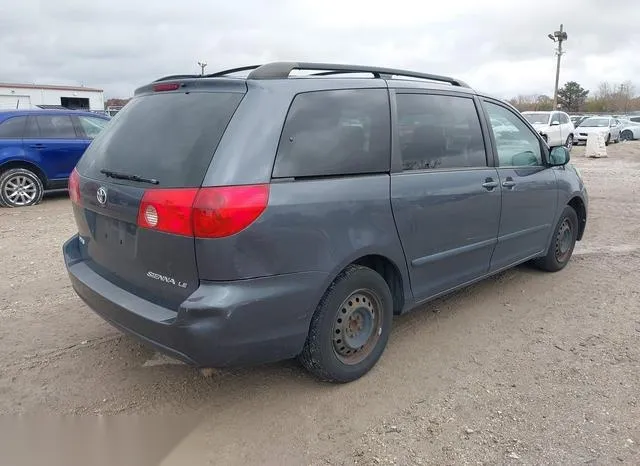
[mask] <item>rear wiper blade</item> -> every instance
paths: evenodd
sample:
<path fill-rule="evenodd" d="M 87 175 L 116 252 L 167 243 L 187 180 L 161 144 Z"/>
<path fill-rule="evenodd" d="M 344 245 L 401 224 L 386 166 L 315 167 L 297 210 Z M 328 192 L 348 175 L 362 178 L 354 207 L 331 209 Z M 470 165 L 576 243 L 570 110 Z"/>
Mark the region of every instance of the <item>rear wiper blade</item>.
<path fill-rule="evenodd" d="M 151 178 L 146 178 L 133 174 L 126 174 L 104 169 L 99 171 L 106 176 L 111 178 L 129 180 L 139 182 L 153 184 L 155 185 L 160 184 L 158 180 Z"/>

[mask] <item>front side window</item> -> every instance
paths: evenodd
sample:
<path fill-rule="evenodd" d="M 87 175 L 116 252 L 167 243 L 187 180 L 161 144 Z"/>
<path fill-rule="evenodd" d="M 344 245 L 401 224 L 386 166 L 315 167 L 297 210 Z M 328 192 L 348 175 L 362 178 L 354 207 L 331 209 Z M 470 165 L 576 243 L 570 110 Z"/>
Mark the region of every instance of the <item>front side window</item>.
<path fill-rule="evenodd" d="M 0 124 L 0 138 L 5 139 L 19 139 L 23 137 L 27 117 L 21 116 L 9 118 Z"/>
<path fill-rule="evenodd" d="M 511 111 L 502 106 L 488 102 L 484 102 L 487 111 L 494 136 L 499 160 L 499 166 L 542 166 L 543 162 L 540 142 L 538 138 L 521 119 Z"/>
<path fill-rule="evenodd" d="M 105 126 L 109 122 L 105 119 L 80 115 L 78 119 L 83 130 L 85 134 L 88 139 L 94 139 L 100 132 Z"/>
<path fill-rule="evenodd" d="M 339 90 L 310 92 L 297 95 L 293 101 L 284 125 L 273 172 L 273 177 L 307 177 L 375 173 L 388 172 L 390 167 L 390 114 L 388 92 L 383 89 L 360 89 L 358 90 Z"/>
<path fill-rule="evenodd" d="M 570 119 L 569 118 L 566 114 L 560 114 L 560 120 L 561 124 L 566 124 L 570 123 Z"/>
<path fill-rule="evenodd" d="M 551 119 L 551 124 L 559 124 L 561 123 L 560 114 L 554 113 Z"/>
<path fill-rule="evenodd" d="M 475 104 L 471 98 L 441 95 L 415 94 L 397 94 L 397 100 L 399 137 L 401 149 L 403 170 L 415 170 L 457 168 L 486 167 L 487 163 L 483 137 Z"/>
<path fill-rule="evenodd" d="M 70 116 L 66 115 L 39 115 L 34 118 L 39 131 L 39 138 L 60 139 L 72 139 L 76 138 L 76 133 Z"/>

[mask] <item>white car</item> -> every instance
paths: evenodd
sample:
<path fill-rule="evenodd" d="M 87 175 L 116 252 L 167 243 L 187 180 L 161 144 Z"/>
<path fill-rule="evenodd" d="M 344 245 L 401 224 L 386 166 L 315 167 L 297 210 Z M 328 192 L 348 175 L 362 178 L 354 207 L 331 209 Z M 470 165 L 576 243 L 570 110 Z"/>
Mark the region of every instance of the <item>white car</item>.
<path fill-rule="evenodd" d="M 619 120 L 621 124 L 620 129 L 620 140 L 635 140 L 640 139 L 640 122 L 630 121 L 632 120 L 621 119 L 623 120 Z"/>
<path fill-rule="evenodd" d="M 621 127 L 619 121 L 612 117 L 605 116 L 589 117 L 580 124 L 576 129 L 576 143 L 586 143 L 589 134 L 594 133 L 602 133 L 605 139 L 605 144 L 607 145 L 611 142 L 619 142 L 621 133 L 620 130 Z"/>
<path fill-rule="evenodd" d="M 570 150 L 575 140 L 575 129 L 568 114 L 558 111 L 551 111 L 547 112 L 539 111 L 526 111 L 521 113 L 543 137 L 550 147 L 560 146 L 564 145 Z"/>

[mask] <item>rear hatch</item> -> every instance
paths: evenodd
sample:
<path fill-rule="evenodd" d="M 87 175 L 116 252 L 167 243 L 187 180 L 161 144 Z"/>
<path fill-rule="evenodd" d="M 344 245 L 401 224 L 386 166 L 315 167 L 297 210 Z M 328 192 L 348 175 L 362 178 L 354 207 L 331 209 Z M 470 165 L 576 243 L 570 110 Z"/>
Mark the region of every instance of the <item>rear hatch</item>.
<path fill-rule="evenodd" d="M 70 194 L 74 204 L 74 214 L 78 226 L 82 256 L 93 270 L 120 287 L 162 306 L 174 309 L 199 286 L 194 235 L 191 229 L 190 210 L 220 140 L 246 90 L 245 82 L 231 83 L 225 81 L 207 88 L 194 80 L 180 83 L 165 83 L 143 89 L 118 113 L 85 152 L 70 180 Z"/>

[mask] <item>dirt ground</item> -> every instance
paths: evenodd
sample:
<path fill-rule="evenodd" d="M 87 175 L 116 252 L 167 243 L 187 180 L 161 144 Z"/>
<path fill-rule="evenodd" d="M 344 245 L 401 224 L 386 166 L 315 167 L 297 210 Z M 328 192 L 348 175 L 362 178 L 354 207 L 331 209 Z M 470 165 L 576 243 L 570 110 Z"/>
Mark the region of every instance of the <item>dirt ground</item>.
<path fill-rule="evenodd" d="M 377 367 L 365 378 L 343 387 L 317 383 L 294 362 L 215 372 L 209 379 L 184 365 L 160 355 L 110 327 L 81 303 L 71 288 L 62 264 L 61 243 L 75 232 L 67 195 L 49 196 L 36 208 L 0 209 L 0 256 L 3 262 L 0 295 L 0 413 L 197 415 L 194 425 L 165 445 L 165 464 L 564 464 L 640 464 L 640 141 L 610 145 L 608 159 L 584 159 L 582 146 L 571 153 L 588 187 L 591 203 L 586 234 L 568 268 L 557 274 L 544 274 L 524 265 L 428 305 L 424 309 L 395 319 L 389 346 Z"/>

